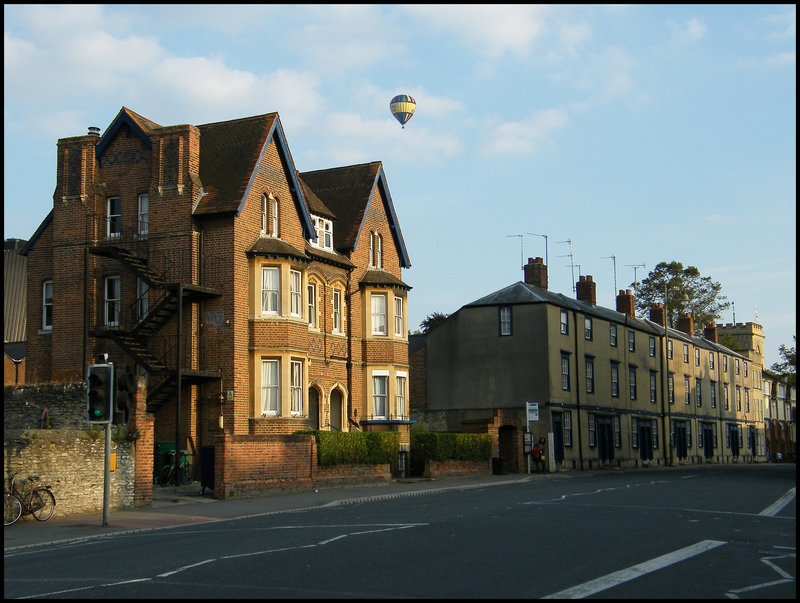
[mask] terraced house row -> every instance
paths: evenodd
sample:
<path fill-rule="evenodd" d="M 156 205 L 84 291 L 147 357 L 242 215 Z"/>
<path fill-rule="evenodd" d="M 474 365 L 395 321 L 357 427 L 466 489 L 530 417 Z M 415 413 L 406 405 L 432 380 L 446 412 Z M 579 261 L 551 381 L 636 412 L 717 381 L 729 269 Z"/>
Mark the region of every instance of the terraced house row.
<path fill-rule="evenodd" d="M 162 126 L 123 107 L 103 134 L 95 127 L 87 135 L 60 139 L 53 208 L 23 251 L 28 257 L 27 382 L 81 380 L 99 353 L 147 378 L 147 412 L 155 418 L 155 443 L 170 442 L 195 454 L 224 434 L 230 437 L 285 435 L 304 429 L 401 431 L 401 449 L 408 451 L 408 287 L 401 273 L 411 265 L 381 162 L 300 173 L 296 170 L 278 113 L 202 125 Z M 253 461 L 254 452 L 228 453 L 217 469 Z M 299 461 L 272 454 L 281 468 Z"/>
<path fill-rule="evenodd" d="M 493 433 L 496 441 L 495 455 L 503 460 L 507 471 L 525 471 L 523 434 L 529 427 L 535 440 L 546 437 L 552 469 L 626 467 L 660 464 L 765 460 L 764 406 L 762 397 L 763 335 L 760 324 L 708 325 L 696 335 L 691 314 L 681 313 L 675 328 L 666 328 L 666 311 L 662 304 L 652 306 L 648 319 L 635 318 L 635 299 L 630 290 L 619 291 L 615 311 L 596 305 L 596 285 L 591 276 L 582 276 L 576 284 L 577 300 L 547 290 L 547 268 L 541 258 L 532 258 L 525 267 L 525 279 L 464 306 L 417 342 L 411 342 L 414 356 L 422 349 L 425 389 L 415 396 L 414 415 L 434 429 Z M 538 404 L 538 417 L 528 423 L 527 402 Z M 721 343 L 725 340 L 735 343 L 736 350 Z"/>

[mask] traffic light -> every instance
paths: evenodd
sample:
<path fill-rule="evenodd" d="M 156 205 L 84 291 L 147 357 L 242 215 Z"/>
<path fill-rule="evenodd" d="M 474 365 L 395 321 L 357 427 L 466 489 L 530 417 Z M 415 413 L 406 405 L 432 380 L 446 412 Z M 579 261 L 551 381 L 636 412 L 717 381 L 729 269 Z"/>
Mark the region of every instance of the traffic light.
<path fill-rule="evenodd" d="M 135 394 L 135 379 L 133 375 L 126 366 L 123 371 L 120 367 L 116 372 L 114 382 L 115 386 L 114 397 L 114 404 L 113 423 L 117 425 L 127 424 L 129 411 L 133 406 L 133 398 Z"/>
<path fill-rule="evenodd" d="M 87 419 L 89 423 L 110 423 L 113 412 L 113 405 L 114 385 L 113 381 L 114 365 L 110 364 L 93 364 L 88 366 L 87 371 Z"/>

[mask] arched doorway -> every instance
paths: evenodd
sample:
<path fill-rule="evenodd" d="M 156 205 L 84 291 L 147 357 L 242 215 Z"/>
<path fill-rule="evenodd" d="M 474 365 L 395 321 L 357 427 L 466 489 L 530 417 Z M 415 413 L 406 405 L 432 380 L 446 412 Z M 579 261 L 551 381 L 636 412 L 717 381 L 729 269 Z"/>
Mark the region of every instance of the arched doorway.
<path fill-rule="evenodd" d="M 311 429 L 318 430 L 320 426 L 319 415 L 319 391 L 313 387 L 309 389 L 309 407 L 308 416 L 309 424 Z"/>
<path fill-rule="evenodd" d="M 343 408 L 342 401 L 342 394 L 339 389 L 335 389 L 331 392 L 330 399 L 330 428 L 334 431 L 343 431 L 343 426 L 342 419 L 343 415 L 342 408 Z"/>

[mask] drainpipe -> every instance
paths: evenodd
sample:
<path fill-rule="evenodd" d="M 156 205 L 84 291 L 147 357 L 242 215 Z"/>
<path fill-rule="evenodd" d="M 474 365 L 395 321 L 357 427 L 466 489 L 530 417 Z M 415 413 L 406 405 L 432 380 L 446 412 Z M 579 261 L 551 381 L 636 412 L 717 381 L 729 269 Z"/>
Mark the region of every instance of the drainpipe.
<path fill-rule="evenodd" d="M 353 411 L 352 400 L 353 391 L 352 380 L 352 299 L 351 285 L 352 267 L 347 272 L 347 281 L 346 279 L 347 293 L 346 297 L 347 303 L 347 357 L 346 366 L 347 376 L 348 398 L 347 420 L 353 422 L 358 427 L 357 422 L 351 416 Z"/>
<path fill-rule="evenodd" d="M 577 313 L 573 311 L 574 332 L 575 350 L 576 361 L 575 362 L 576 369 L 575 373 L 576 399 L 576 416 L 578 441 L 579 463 L 579 469 L 584 471 L 583 462 L 581 428 L 580 418 L 581 414 L 580 396 L 579 366 Z"/>

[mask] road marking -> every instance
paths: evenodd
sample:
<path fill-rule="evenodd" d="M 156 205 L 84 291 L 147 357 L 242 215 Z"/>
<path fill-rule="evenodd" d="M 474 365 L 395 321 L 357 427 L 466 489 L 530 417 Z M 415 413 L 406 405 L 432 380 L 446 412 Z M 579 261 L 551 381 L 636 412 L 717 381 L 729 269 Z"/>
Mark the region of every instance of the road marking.
<path fill-rule="evenodd" d="M 185 570 L 189 569 L 210 563 L 216 561 L 216 559 L 208 559 L 203 561 L 192 564 L 178 568 L 174 570 L 157 575 L 157 577 L 162 578 L 167 577 Z"/>
<path fill-rule="evenodd" d="M 723 541 L 705 540 L 695 544 L 652 559 L 623 570 L 618 571 L 556 593 L 551 594 L 543 598 L 547 599 L 568 598 L 584 598 L 656 571 L 706 552 L 727 543 Z"/>
<path fill-rule="evenodd" d="M 779 512 L 790 502 L 795 498 L 796 492 L 796 487 L 793 487 L 788 491 L 779 499 L 774 503 L 759 513 L 762 516 L 775 516 Z"/>

